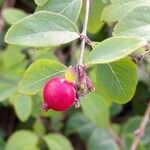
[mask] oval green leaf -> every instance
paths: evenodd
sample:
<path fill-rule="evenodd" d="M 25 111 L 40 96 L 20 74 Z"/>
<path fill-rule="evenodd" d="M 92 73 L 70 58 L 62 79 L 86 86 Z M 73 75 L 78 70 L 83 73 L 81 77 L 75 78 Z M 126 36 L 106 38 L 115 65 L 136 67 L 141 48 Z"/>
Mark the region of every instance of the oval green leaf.
<path fill-rule="evenodd" d="M 32 147 L 32 150 L 35 149 L 33 150 L 37 149 L 38 138 L 33 132 L 26 130 L 19 130 L 21 131 L 14 132 L 10 137 L 7 142 L 5 149 L 6 150 L 23 150 L 23 149 L 27 150 L 31 150 Z"/>
<path fill-rule="evenodd" d="M 14 85 L 16 84 L 8 83 L 0 83 L 0 102 L 1 102 L 8 99 L 10 96 L 14 94 L 17 88 L 18 87 Z"/>
<path fill-rule="evenodd" d="M 26 71 L 23 78 L 20 82 L 18 88 L 18 92 L 29 95 L 34 95 L 38 93 L 38 92 L 42 90 L 42 88 L 46 82 L 48 80 L 52 77 L 62 75 L 65 71 L 66 67 L 60 63 L 58 62 L 53 61 L 48 59 L 44 59 L 42 60 L 38 60 L 31 65 L 30 66 Z"/>
<path fill-rule="evenodd" d="M 96 129 L 92 134 L 88 143 L 87 149 L 90 150 L 119 150 L 119 149 L 112 136 L 106 129 Z"/>
<path fill-rule="evenodd" d="M 26 17 L 14 24 L 12 26 L 8 31 L 5 36 L 5 42 L 9 44 L 26 46 L 33 47 L 42 47 L 57 46 L 63 44 L 68 43 L 80 37 L 77 29 L 75 25 L 70 20 L 63 16 L 59 14 L 43 11 L 41 11 Z"/>
<path fill-rule="evenodd" d="M 136 65 L 128 58 L 124 58 L 126 59 L 119 60 L 119 61 L 108 64 L 97 65 L 96 68 L 96 72 L 97 84 L 102 91 L 106 93 L 109 98 L 114 102 L 122 104 L 123 103 L 127 103 L 133 96 L 134 95 L 138 79 L 137 76 L 137 70 Z"/>
<path fill-rule="evenodd" d="M 32 110 L 32 100 L 30 96 L 26 96 L 21 94 L 16 94 L 15 96 L 14 94 L 11 98 L 11 101 L 14 107 L 16 114 L 20 121 L 24 122 L 30 117 Z"/>
<path fill-rule="evenodd" d="M 68 121 L 66 128 L 66 134 L 69 135 L 74 133 L 78 133 L 81 138 L 81 139 L 86 140 L 88 139 L 96 127 L 92 122 L 89 121 L 91 120 L 87 120 L 89 119 L 85 117 L 83 113 L 78 113 L 80 112 L 76 113 L 70 117 L 70 119 Z"/>
<path fill-rule="evenodd" d="M 73 150 L 73 148 L 70 142 L 67 138 L 62 135 L 58 134 L 53 134 L 55 133 L 47 135 L 44 137 L 44 139 L 45 141 L 50 150 Z"/>
<path fill-rule="evenodd" d="M 126 56 L 127 56 L 139 48 L 140 48 L 146 45 L 148 43 L 143 38 L 133 37 L 129 37 L 119 36 L 117 37 L 113 37 L 105 40 L 97 45 L 88 56 L 86 64 L 88 65 L 99 64 L 104 64 L 119 60 L 120 59 L 125 57 Z"/>
<path fill-rule="evenodd" d="M 48 0 L 48 1 L 45 5 L 41 7 L 37 7 L 37 11 L 43 10 L 48 11 L 59 13 L 65 16 L 74 22 L 76 22 L 79 16 L 82 4 L 82 0 Z"/>
<path fill-rule="evenodd" d="M 7 23 L 11 25 L 15 23 L 19 20 L 27 16 L 27 12 L 26 14 L 23 10 L 14 8 L 7 8 L 2 11 L 2 15 L 4 19 Z"/>
<path fill-rule="evenodd" d="M 142 37 L 149 41 L 150 41 L 150 14 L 149 16 L 150 12 L 150 5 L 148 6 L 141 6 L 136 8 L 132 11 L 122 18 L 121 18 L 117 24 L 114 29 L 114 36 L 119 36 L 123 35 L 128 36 L 137 36 Z"/>
<path fill-rule="evenodd" d="M 96 126 L 101 127 L 108 127 L 109 123 L 109 106 L 106 99 L 104 98 L 100 95 L 96 93 L 91 93 L 82 98 L 81 109 L 82 107 L 83 112 L 87 118 L 91 120 Z"/>
<path fill-rule="evenodd" d="M 146 5 L 144 6 L 148 6 L 149 5 L 150 7 L 150 1 L 148 0 L 132 0 L 130 1 L 126 0 L 128 1 L 124 1 L 117 3 L 117 2 L 111 5 L 109 5 L 105 8 L 104 9 L 102 13 L 102 20 L 106 21 L 106 22 L 110 23 L 118 21 L 124 16 L 134 9 L 135 8 L 139 6 Z"/>
<path fill-rule="evenodd" d="M 5 68 L 12 70 L 12 68 L 16 67 L 15 66 L 19 67 L 18 66 L 24 62 L 25 62 L 25 56 L 22 52 L 23 47 L 11 45 L 10 44 L 4 52 L 2 57 L 4 68 L 7 69 Z"/>

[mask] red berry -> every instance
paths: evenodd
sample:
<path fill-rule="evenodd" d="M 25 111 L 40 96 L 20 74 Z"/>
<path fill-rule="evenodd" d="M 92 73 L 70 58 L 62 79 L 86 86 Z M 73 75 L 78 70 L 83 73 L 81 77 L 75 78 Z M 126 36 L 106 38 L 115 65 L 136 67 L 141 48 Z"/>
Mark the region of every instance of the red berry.
<path fill-rule="evenodd" d="M 43 107 L 46 111 L 50 109 L 57 111 L 64 111 L 68 109 L 75 104 L 76 94 L 76 90 L 74 85 L 72 84 L 74 83 L 69 82 L 66 80 L 62 78 L 58 77 L 54 77 L 53 79 L 49 80 L 46 84 L 44 88 L 43 93 L 44 102 Z"/>

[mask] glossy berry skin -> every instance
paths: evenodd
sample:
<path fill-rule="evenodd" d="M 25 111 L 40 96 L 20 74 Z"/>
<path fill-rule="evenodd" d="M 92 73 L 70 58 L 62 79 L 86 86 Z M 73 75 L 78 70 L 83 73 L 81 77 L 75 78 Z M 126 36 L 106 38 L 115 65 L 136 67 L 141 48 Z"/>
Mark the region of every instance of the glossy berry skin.
<path fill-rule="evenodd" d="M 44 88 L 43 93 L 44 102 L 43 107 L 46 111 L 50 109 L 57 111 L 64 111 L 68 109 L 75 104 L 76 96 L 76 90 L 74 85 L 72 84 L 74 83 L 69 82 L 66 80 L 60 77 L 54 77 L 53 79 L 49 80 L 46 84 Z"/>

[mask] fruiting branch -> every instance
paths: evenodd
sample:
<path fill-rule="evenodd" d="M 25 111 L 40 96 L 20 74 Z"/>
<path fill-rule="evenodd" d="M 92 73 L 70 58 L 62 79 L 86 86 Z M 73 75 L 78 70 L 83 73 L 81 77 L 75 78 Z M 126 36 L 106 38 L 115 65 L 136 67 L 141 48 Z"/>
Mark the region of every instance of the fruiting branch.
<path fill-rule="evenodd" d="M 92 92 L 95 90 L 94 86 L 92 82 L 88 76 L 86 70 L 87 69 L 83 64 L 83 60 L 85 48 L 85 44 L 88 43 L 86 44 L 92 45 L 92 41 L 89 40 L 87 36 L 87 30 L 89 15 L 90 4 L 90 0 L 86 0 L 85 19 L 84 17 L 83 29 L 81 35 L 80 33 L 81 44 L 81 48 L 80 55 L 77 67 L 76 68 L 77 82 L 76 80 L 77 88 L 77 97 L 78 97 L 76 101 L 75 106 L 77 109 L 80 105 L 80 102 L 79 97 L 81 96 L 85 96 L 87 93 Z"/>
<path fill-rule="evenodd" d="M 148 106 L 143 119 L 141 123 L 139 128 L 134 132 L 135 136 L 135 137 L 130 150 L 136 150 L 139 143 L 142 137 L 144 136 L 146 127 L 150 119 L 150 101 L 148 105 Z"/>
<path fill-rule="evenodd" d="M 83 30 L 81 34 L 81 49 L 80 56 L 78 64 L 81 65 L 82 65 L 83 61 L 84 52 L 85 48 L 86 40 L 86 35 L 88 22 L 89 14 L 90 4 L 90 0 L 86 0 L 86 6 L 85 17 L 83 26 Z"/>

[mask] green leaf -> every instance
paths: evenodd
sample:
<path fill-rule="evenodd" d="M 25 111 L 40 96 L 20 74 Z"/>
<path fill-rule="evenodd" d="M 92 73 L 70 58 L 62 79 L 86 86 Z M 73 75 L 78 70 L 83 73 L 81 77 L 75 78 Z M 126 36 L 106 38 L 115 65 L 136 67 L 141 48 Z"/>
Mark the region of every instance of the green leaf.
<path fill-rule="evenodd" d="M 2 57 L 3 61 L 3 63 L 4 67 L 8 69 L 12 69 L 13 67 L 17 66 L 25 61 L 25 55 L 21 52 L 22 48 L 22 47 L 11 45 L 10 44 L 4 52 Z"/>
<path fill-rule="evenodd" d="M 46 82 L 48 80 L 52 77 L 61 75 L 62 74 L 63 74 L 66 68 L 65 66 L 58 62 L 53 61 L 48 59 L 44 59 L 42 60 L 38 60 L 33 63 L 26 71 L 22 80 L 19 84 L 18 89 L 19 92 L 25 94 L 30 95 L 34 95 L 38 93 L 38 92 L 42 90 L 42 88 Z"/>
<path fill-rule="evenodd" d="M 92 136 L 91 136 L 89 141 L 87 147 L 88 150 L 119 150 L 119 149 L 112 136 L 106 129 L 97 129 L 93 132 Z"/>
<path fill-rule="evenodd" d="M 75 25 L 70 20 L 63 16 L 59 14 L 43 11 L 41 11 L 26 17 L 14 24 L 12 26 L 8 31 L 5 36 L 5 42 L 11 44 L 15 45 L 19 45 L 33 47 L 42 47 L 57 46 L 59 45 L 68 43 L 80 37 L 77 29 Z"/>
<path fill-rule="evenodd" d="M 14 8 L 7 8 L 2 11 L 2 15 L 4 19 L 7 23 L 11 25 L 15 23 L 19 20 L 27 16 L 27 14 L 22 10 Z"/>
<path fill-rule="evenodd" d="M 4 2 L 4 0 L 0 0 L 0 5 L 1 7 Z"/>
<path fill-rule="evenodd" d="M 16 78 L 20 78 L 24 72 L 26 68 L 28 62 L 27 61 L 25 58 L 25 54 L 22 53 L 22 51 L 23 47 L 15 46 L 11 45 L 10 44 L 2 54 L 2 61 L 3 61 L 1 74 L 3 74 L 3 76 L 8 76 Z"/>
<path fill-rule="evenodd" d="M 41 49 L 37 48 L 39 49 L 31 49 L 29 52 L 31 56 L 32 54 L 32 59 L 34 60 L 45 59 L 49 59 L 53 60 L 58 61 L 58 59 L 55 55 L 54 51 L 52 50 L 55 48 L 39 48 Z"/>
<path fill-rule="evenodd" d="M 42 6 L 49 0 L 34 0 L 37 5 Z"/>
<path fill-rule="evenodd" d="M 135 8 L 139 6 L 146 5 L 144 6 L 148 6 L 149 5 L 150 7 L 150 1 L 148 0 L 130 0 L 132 1 L 126 0 L 128 1 L 124 1 L 117 3 L 115 3 L 111 5 L 109 5 L 106 7 L 104 9 L 102 13 L 102 20 L 103 20 L 109 23 L 118 21 L 124 16 Z"/>
<path fill-rule="evenodd" d="M 16 94 L 11 97 L 11 101 L 14 107 L 16 114 L 20 121 L 24 122 L 27 121 L 31 114 L 32 110 L 32 101 L 31 97 L 19 94 Z"/>
<path fill-rule="evenodd" d="M 14 132 L 10 137 L 7 142 L 5 149 L 6 150 L 24 150 L 22 149 L 28 150 L 33 150 L 37 149 L 38 138 L 33 132 L 26 130 L 21 130 Z M 32 146 L 32 149 L 31 148 Z"/>
<path fill-rule="evenodd" d="M 89 121 L 83 114 L 78 112 L 79 113 L 76 113 L 72 116 L 71 117 L 68 121 L 66 129 L 66 134 L 69 135 L 74 133 L 78 133 L 80 137 L 84 140 L 87 140 L 90 136 L 95 128 L 96 128 L 94 124 Z"/>
<path fill-rule="evenodd" d="M 0 150 L 4 150 L 5 148 L 5 144 L 6 144 L 4 139 L 0 137 Z"/>
<path fill-rule="evenodd" d="M 147 143 L 145 150 L 146 150 L 150 149 L 150 142 L 148 145 Z"/>
<path fill-rule="evenodd" d="M 133 96 L 134 95 L 138 79 L 137 76 L 137 70 L 136 66 L 129 58 L 125 58 L 116 62 L 108 64 L 98 65 L 96 67 L 96 72 L 97 84 L 99 87 L 103 92 L 107 93 L 107 96 L 114 102 L 122 104 L 123 103 L 127 103 Z"/>
<path fill-rule="evenodd" d="M 110 3 L 110 0 L 101 0 L 103 3 L 104 4 L 106 5 Z"/>
<path fill-rule="evenodd" d="M 128 120 L 125 124 L 123 128 L 123 135 L 129 134 L 133 134 L 134 132 L 139 126 L 142 121 L 142 119 L 144 118 L 140 117 L 136 116 L 138 117 L 134 117 Z M 150 131 L 150 122 L 149 120 L 147 127 L 146 127 L 144 136 L 141 138 L 141 143 L 146 144 L 150 143 L 150 137 L 149 139 Z"/>
<path fill-rule="evenodd" d="M 0 83 L 0 102 L 1 102 L 8 99 L 10 96 L 14 94 L 17 88 L 17 87 L 10 83 Z"/>
<path fill-rule="evenodd" d="M 81 105 L 83 112 L 87 118 L 91 120 L 96 126 L 101 127 L 108 127 L 109 123 L 109 107 L 106 99 L 100 95 L 97 94 L 99 93 L 91 93 L 82 98 L 82 101 Z"/>
<path fill-rule="evenodd" d="M 117 24 L 114 29 L 114 36 L 122 35 L 133 36 L 137 36 L 142 37 L 149 41 L 150 41 L 150 15 L 149 17 L 150 11 L 150 6 L 142 6 L 135 8 L 135 9 L 122 18 L 121 19 Z"/>
<path fill-rule="evenodd" d="M 97 45 L 92 51 L 89 55 L 87 59 L 87 65 L 100 64 L 104 64 L 119 60 L 120 59 L 125 57 L 126 56 L 127 56 L 139 48 L 140 48 L 146 45 L 147 43 L 144 39 L 136 37 L 125 37 L 120 36 L 116 37 L 113 37 L 105 40 Z"/>
<path fill-rule="evenodd" d="M 103 21 L 100 20 L 102 11 L 104 7 L 104 5 L 102 1 L 103 0 L 93 0 L 90 5 L 89 19 L 88 24 L 88 32 L 95 34 L 96 33 L 102 28 L 104 24 Z M 84 21 L 85 9 L 85 0 L 83 4 L 83 8 L 81 12 L 81 16 L 82 22 Z"/>
<path fill-rule="evenodd" d="M 79 16 L 82 4 L 82 0 L 48 0 L 48 1 L 45 5 L 41 7 L 37 7 L 37 11 L 43 10 L 48 11 L 59 13 L 65 16 L 74 22 L 76 22 Z"/>
<path fill-rule="evenodd" d="M 46 135 L 44 138 L 45 141 L 50 150 L 73 150 L 73 148 L 71 144 L 67 138 L 62 135 L 53 133 L 53 134 Z"/>

